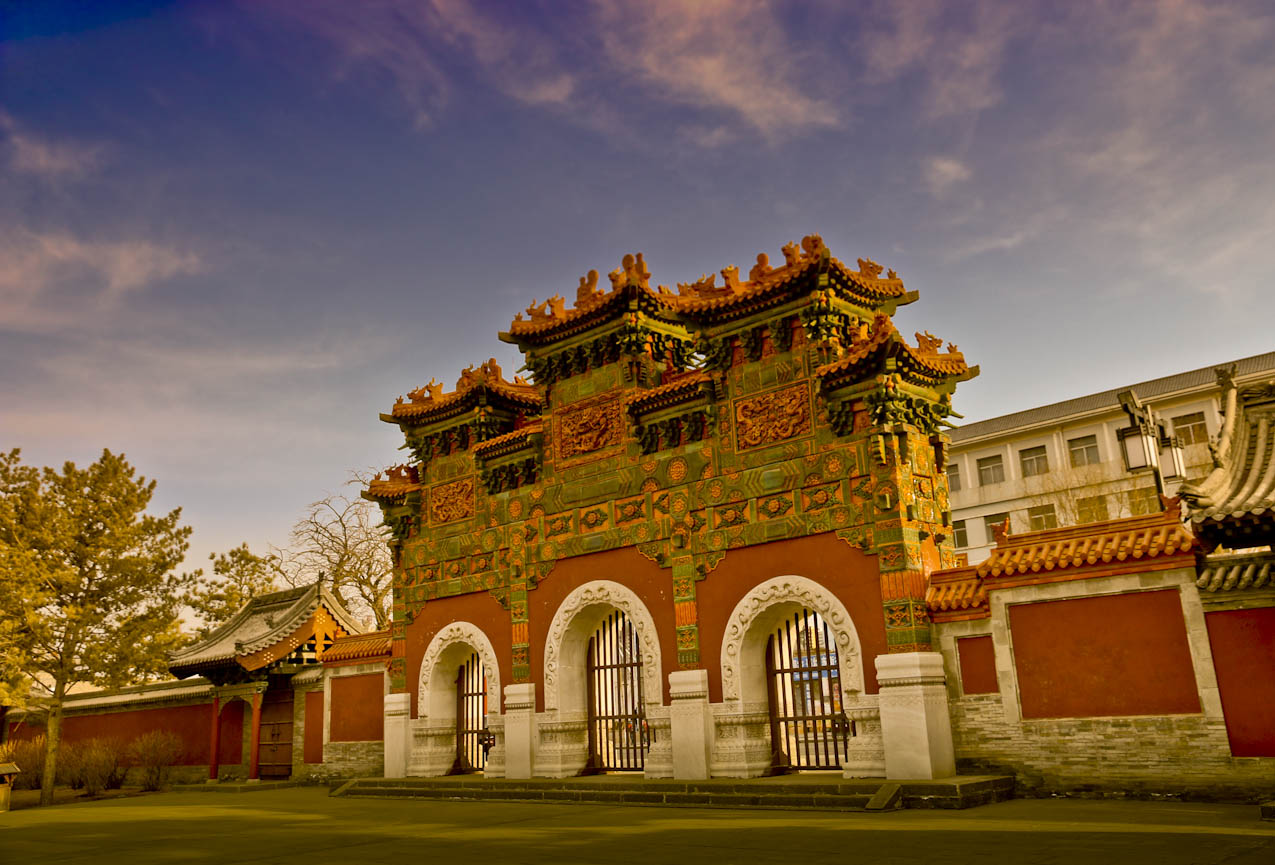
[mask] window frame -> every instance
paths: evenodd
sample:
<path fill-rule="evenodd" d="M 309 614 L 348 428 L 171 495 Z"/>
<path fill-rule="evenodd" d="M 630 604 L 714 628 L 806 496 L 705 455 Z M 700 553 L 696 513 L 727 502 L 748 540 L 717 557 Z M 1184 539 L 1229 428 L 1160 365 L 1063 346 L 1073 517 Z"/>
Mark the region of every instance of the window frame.
<path fill-rule="evenodd" d="M 1207 420 L 1203 411 L 1188 413 L 1171 418 L 1170 423 L 1173 431 L 1173 435 L 1180 438 L 1184 446 L 1203 444 L 1208 444 L 1209 436 Z M 1180 429 L 1178 421 L 1190 418 L 1190 423 L 1184 424 Z M 1189 439 L 1184 433 L 1187 429 L 1192 431 Z"/>
<path fill-rule="evenodd" d="M 1042 444 L 1018 450 L 1021 478 L 1036 477 L 1049 474 L 1050 470 L 1047 446 Z"/>
<path fill-rule="evenodd" d="M 1056 506 L 1052 503 L 1047 503 L 1028 508 L 1028 517 L 1029 531 L 1039 531 L 1058 528 L 1059 525 Z M 1037 517 L 1045 517 L 1049 519 L 1042 519 L 1041 523 L 1052 522 L 1052 525 L 1044 524 L 1037 526 Z"/>
<path fill-rule="evenodd" d="M 962 488 L 961 475 L 958 462 L 950 461 L 945 468 L 949 492 L 959 492 Z"/>
<path fill-rule="evenodd" d="M 1101 463 L 1101 457 L 1096 434 L 1078 436 L 1067 440 L 1070 466 L 1074 468 L 1081 468 L 1091 465 L 1095 465 Z M 1078 453 L 1084 454 L 1084 462 L 1078 462 L 1076 458 Z M 1078 448 L 1076 443 L 1083 443 Z M 1089 457 L 1092 451 L 1092 458 Z"/>
<path fill-rule="evenodd" d="M 976 463 L 979 479 L 979 486 L 989 486 L 1006 482 L 1003 454 L 995 454 L 977 459 Z M 985 480 L 984 469 L 995 469 L 1000 478 L 993 480 Z"/>
<path fill-rule="evenodd" d="M 959 548 L 969 548 L 966 520 L 954 520 L 952 523 L 952 530 L 954 545 Z"/>

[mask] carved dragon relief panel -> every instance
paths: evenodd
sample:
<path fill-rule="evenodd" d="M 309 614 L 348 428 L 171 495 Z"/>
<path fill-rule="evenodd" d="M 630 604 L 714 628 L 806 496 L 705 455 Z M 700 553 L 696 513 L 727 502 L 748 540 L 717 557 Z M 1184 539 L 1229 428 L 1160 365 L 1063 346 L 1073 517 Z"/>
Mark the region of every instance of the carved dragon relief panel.
<path fill-rule="evenodd" d="M 435 486 L 430 490 L 430 519 L 432 523 L 447 523 L 472 517 L 475 509 L 475 490 L 473 477 Z"/>
<path fill-rule="evenodd" d="M 556 438 L 558 460 L 567 460 L 592 454 L 622 444 L 624 427 L 621 404 L 618 398 L 612 397 L 603 401 L 579 406 L 563 412 L 556 417 L 558 434 Z"/>
<path fill-rule="evenodd" d="M 736 400 L 733 413 L 735 422 L 736 444 L 738 451 L 767 445 L 810 433 L 812 429 L 812 420 L 809 387 L 803 383 L 774 391 Z"/>

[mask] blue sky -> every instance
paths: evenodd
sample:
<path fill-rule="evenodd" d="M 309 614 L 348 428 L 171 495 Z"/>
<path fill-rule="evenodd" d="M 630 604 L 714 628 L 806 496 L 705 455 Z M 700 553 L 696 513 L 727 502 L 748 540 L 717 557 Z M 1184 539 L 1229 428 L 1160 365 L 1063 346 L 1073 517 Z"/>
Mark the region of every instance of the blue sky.
<path fill-rule="evenodd" d="M 398 431 L 376 419 L 401 393 L 494 355 L 511 373 L 519 360 L 495 335 L 534 298 L 569 293 L 586 270 L 611 271 L 624 253 L 642 251 L 655 281 L 671 285 L 754 257 L 816 231 L 843 261 L 866 255 L 897 271 L 922 298 L 895 317 L 904 333 L 925 329 L 957 344 L 983 374 L 959 389 L 956 408 L 973 420 L 1269 350 L 1275 294 L 1275 7 L 1266 2 L 694 2 L 690 0 L 470 3 L 451 0 L 75 3 L 0 3 L 0 441 L 39 465 L 92 460 L 104 446 L 122 452 L 159 485 L 157 507 L 182 506 L 194 533 L 192 559 L 238 544 L 281 543 L 307 503 L 341 487 L 349 471 L 397 462 Z"/>

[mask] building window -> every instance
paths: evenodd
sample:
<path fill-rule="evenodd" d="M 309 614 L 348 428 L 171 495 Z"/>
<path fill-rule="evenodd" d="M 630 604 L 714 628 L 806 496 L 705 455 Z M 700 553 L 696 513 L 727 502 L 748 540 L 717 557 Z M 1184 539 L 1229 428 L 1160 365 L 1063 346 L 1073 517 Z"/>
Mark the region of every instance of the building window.
<path fill-rule="evenodd" d="M 949 488 L 949 492 L 956 492 L 961 490 L 961 479 L 959 470 L 959 466 L 955 463 L 949 463 L 946 468 L 946 472 Z"/>
<path fill-rule="evenodd" d="M 1068 440 L 1071 467 L 1080 467 L 1097 464 L 1099 460 L 1099 456 L 1096 435 L 1089 435 Z"/>
<path fill-rule="evenodd" d="M 1020 463 L 1023 477 L 1028 477 L 1046 474 L 1049 472 L 1049 465 L 1045 446 L 1038 446 L 1019 451 Z"/>
<path fill-rule="evenodd" d="M 1006 523 L 1009 517 L 1008 513 L 998 513 L 985 516 L 983 518 L 985 530 L 986 543 L 994 543 L 995 540 L 994 527 L 1002 525 Z"/>
<path fill-rule="evenodd" d="M 981 486 L 985 486 L 1005 482 L 1003 461 L 1001 455 L 995 455 L 977 460 L 979 482 Z"/>
<path fill-rule="evenodd" d="M 1052 503 L 1039 506 L 1028 508 L 1030 529 L 1034 531 L 1057 528 L 1058 524 L 1055 507 Z"/>
<path fill-rule="evenodd" d="M 1172 422 L 1174 435 L 1178 436 L 1181 440 L 1183 445 L 1202 444 L 1208 444 L 1208 432 L 1203 412 L 1197 412 L 1172 418 Z"/>
<path fill-rule="evenodd" d="M 1158 495 L 1154 487 L 1143 487 L 1130 490 L 1128 494 L 1129 507 L 1131 515 L 1137 516 L 1160 512 L 1161 508 Z"/>
<path fill-rule="evenodd" d="M 966 524 L 964 520 L 957 520 L 952 523 L 953 535 L 954 543 L 957 548 L 963 548 L 968 547 L 968 540 L 966 528 Z"/>
<path fill-rule="evenodd" d="M 1076 502 L 1077 518 L 1078 522 L 1083 524 L 1108 520 L 1110 518 L 1106 496 L 1099 496 L 1078 498 Z"/>

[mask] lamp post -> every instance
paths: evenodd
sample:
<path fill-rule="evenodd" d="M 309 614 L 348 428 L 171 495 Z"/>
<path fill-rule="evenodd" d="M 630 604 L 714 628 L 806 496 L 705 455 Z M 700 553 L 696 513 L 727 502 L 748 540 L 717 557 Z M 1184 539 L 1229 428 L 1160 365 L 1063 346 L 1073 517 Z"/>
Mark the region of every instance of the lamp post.
<path fill-rule="evenodd" d="M 1183 478 L 1185 471 L 1180 437 L 1168 435 L 1165 425 L 1151 408 L 1145 405 L 1131 389 L 1118 393 L 1119 401 L 1130 421 L 1131 426 L 1117 431 L 1127 471 L 1134 472 L 1150 469 L 1154 478 L 1157 495 L 1165 495 L 1165 479 Z"/>

